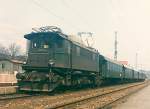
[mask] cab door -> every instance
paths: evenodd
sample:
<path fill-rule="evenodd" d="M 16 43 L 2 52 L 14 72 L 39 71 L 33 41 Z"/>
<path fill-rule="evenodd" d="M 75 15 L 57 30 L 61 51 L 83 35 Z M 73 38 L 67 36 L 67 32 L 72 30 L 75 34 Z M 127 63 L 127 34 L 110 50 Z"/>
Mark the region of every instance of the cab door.
<path fill-rule="evenodd" d="M 70 52 L 71 54 L 70 50 L 71 50 L 70 46 L 71 46 L 69 42 L 70 41 L 68 41 L 65 39 L 61 37 L 60 37 L 56 39 L 55 42 L 54 56 L 55 58 L 55 67 L 62 68 L 70 68 Z"/>

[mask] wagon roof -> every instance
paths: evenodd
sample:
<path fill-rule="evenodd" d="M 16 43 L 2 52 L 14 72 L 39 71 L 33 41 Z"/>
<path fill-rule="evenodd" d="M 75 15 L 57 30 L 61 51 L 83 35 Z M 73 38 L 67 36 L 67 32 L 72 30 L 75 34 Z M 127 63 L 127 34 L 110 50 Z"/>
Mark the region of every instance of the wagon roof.
<path fill-rule="evenodd" d="M 125 65 L 121 64 L 117 61 L 116 61 L 104 56 L 104 59 L 115 64 L 122 66 L 123 66 Z"/>

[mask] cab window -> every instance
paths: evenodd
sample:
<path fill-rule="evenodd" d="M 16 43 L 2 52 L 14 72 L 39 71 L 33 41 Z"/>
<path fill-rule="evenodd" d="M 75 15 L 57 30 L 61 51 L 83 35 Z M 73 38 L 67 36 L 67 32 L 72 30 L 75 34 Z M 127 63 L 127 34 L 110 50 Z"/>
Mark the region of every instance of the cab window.
<path fill-rule="evenodd" d="M 33 41 L 32 44 L 32 48 L 42 48 L 47 49 L 51 47 L 51 46 L 50 42 L 46 41 L 47 40 L 43 40 L 41 41 Z"/>
<path fill-rule="evenodd" d="M 37 43 L 35 42 L 32 43 L 32 48 L 37 48 Z"/>

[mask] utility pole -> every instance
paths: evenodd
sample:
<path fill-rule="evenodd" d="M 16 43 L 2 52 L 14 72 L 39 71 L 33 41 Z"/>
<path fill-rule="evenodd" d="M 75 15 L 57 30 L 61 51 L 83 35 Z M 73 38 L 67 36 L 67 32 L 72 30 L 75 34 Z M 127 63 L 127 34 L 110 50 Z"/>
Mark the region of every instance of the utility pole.
<path fill-rule="evenodd" d="M 114 60 L 118 61 L 117 60 L 117 53 L 118 55 L 117 46 L 118 42 L 117 41 L 117 31 L 115 31 L 115 41 L 114 45 L 115 49 L 114 52 Z"/>

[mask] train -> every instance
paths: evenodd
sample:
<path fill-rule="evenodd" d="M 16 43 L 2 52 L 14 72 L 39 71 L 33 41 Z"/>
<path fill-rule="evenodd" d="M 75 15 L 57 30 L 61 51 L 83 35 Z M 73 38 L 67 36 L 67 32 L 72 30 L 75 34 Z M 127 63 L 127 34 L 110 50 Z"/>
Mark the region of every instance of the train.
<path fill-rule="evenodd" d="M 119 63 L 106 57 L 102 55 L 95 48 L 89 47 L 78 41 L 73 39 L 71 36 L 64 34 L 60 28 L 53 26 L 47 26 L 34 29 L 34 31 L 28 34 L 24 35 L 28 42 L 28 57 L 26 63 L 24 63 L 22 67 L 25 73 L 18 73 L 16 76 L 18 80 L 19 91 L 27 91 L 48 92 L 52 92 L 57 88 L 61 86 L 72 87 L 88 85 L 91 85 L 95 87 L 100 87 L 102 83 L 107 81 L 112 82 L 130 82 L 143 81 L 147 78 L 144 73 L 134 70 L 134 69 Z"/>

